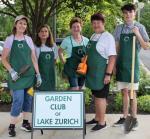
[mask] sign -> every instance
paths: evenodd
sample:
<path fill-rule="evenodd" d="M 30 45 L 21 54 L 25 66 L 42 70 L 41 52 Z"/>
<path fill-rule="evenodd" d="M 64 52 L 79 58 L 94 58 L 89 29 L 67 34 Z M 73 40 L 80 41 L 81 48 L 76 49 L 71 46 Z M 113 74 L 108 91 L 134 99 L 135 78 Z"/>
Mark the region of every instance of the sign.
<path fill-rule="evenodd" d="M 75 128 L 73 129 L 80 129 L 84 128 L 84 99 L 83 92 L 75 91 L 73 92 L 65 91 L 63 92 L 37 92 L 34 94 L 34 98 L 33 117 L 33 124 L 32 122 L 33 129 L 62 129 L 66 128 L 69 129 Z"/>

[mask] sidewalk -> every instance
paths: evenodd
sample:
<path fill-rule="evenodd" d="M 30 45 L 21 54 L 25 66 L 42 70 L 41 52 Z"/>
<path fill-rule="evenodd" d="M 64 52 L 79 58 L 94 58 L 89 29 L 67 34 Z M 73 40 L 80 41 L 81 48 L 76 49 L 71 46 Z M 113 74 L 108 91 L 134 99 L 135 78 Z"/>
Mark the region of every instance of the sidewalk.
<path fill-rule="evenodd" d="M 108 114 L 107 117 L 107 123 L 110 127 L 107 128 L 102 131 L 90 132 L 90 128 L 91 130 L 92 126 L 87 126 L 87 132 L 86 139 L 150 139 L 150 115 L 139 115 L 138 117 L 140 125 L 139 126 L 139 130 L 137 131 L 132 131 L 132 132 L 128 134 L 124 134 L 123 128 L 119 127 L 112 127 L 112 125 L 115 121 L 119 119 L 120 115 L 118 114 Z M 44 131 L 44 135 L 42 135 L 41 136 L 40 131 L 35 131 L 34 134 L 34 139 L 82 139 L 82 131 L 69 131 L 65 130 L 61 131 L 52 131 L 46 130 L 48 131 Z M 9 113 L 0 113 L 0 139 L 10 139 L 12 138 L 8 137 L 7 131 L 9 123 Z M 21 123 L 22 122 L 18 123 L 16 128 L 17 136 L 14 138 L 12 139 L 29 139 L 31 138 L 31 134 L 30 133 L 26 133 L 20 130 Z M 87 114 L 86 116 L 88 121 L 89 120 L 92 119 L 94 115 L 92 114 Z"/>

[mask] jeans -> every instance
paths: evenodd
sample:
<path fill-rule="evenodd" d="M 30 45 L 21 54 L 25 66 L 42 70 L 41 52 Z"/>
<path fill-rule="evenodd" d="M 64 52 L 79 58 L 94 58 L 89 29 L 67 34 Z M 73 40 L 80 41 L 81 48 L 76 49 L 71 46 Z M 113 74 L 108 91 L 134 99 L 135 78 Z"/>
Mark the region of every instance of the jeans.
<path fill-rule="evenodd" d="M 32 106 L 32 96 L 31 96 L 27 93 L 27 89 L 23 89 L 21 90 L 13 90 L 12 97 L 13 95 L 13 100 L 11 110 L 11 116 L 15 117 L 19 116 L 22 111 L 25 112 L 31 112 Z"/>

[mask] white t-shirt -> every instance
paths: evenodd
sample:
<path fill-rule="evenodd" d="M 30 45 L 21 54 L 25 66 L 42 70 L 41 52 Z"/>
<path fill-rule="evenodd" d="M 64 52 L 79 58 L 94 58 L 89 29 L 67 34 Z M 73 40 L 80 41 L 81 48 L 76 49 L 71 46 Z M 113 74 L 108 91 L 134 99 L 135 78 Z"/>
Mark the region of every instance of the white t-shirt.
<path fill-rule="evenodd" d="M 98 41 L 96 47 L 97 52 L 103 57 L 106 59 L 107 59 L 110 57 L 108 56 L 117 55 L 116 51 L 115 40 L 113 36 L 113 35 L 108 32 L 104 32 L 101 34 L 95 34 L 95 33 L 91 36 L 91 40 L 96 41 Z"/>
<path fill-rule="evenodd" d="M 4 43 L 4 47 L 6 48 L 10 48 L 11 49 L 13 42 L 13 40 L 16 40 L 20 41 L 25 40 L 30 48 L 33 50 L 34 49 L 34 45 L 32 40 L 31 37 L 30 37 L 26 35 L 24 35 L 24 37 L 20 39 L 17 38 L 13 35 L 11 35 L 7 37 Z"/>
<path fill-rule="evenodd" d="M 53 51 L 54 53 L 54 59 L 57 59 L 58 57 L 58 48 L 56 44 L 54 42 L 53 47 L 50 47 L 52 48 L 45 46 L 47 45 L 43 45 L 40 47 L 35 46 L 36 50 L 37 59 L 38 57 L 39 59 L 40 51 L 43 52 L 49 52 Z"/>

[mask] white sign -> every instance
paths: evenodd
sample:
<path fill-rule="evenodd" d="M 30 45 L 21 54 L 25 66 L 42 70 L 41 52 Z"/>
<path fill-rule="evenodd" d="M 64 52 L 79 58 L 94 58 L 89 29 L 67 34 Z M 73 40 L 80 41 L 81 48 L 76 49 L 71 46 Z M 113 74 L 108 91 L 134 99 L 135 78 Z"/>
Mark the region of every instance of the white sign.
<path fill-rule="evenodd" d="M 75 128 L 79 129 L 83 128 L 83 122 L 84 110 L 83 92 L 36 92 L 34 96 L 34 100 L 33 119 L 33 127 L 34 129 L 55 128 Z"/>

